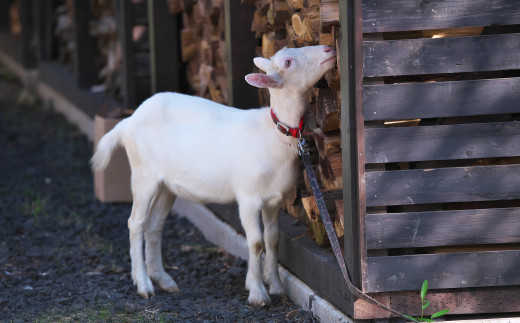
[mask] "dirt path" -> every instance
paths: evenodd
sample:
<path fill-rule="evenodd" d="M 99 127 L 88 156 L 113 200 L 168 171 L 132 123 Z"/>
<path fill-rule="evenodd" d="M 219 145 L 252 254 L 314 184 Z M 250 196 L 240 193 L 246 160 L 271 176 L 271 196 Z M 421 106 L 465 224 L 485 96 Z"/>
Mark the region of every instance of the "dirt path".
<path fill-rule="evenodd" d="M 130 268 L 128 233 L 126 223 L 131 204 L 100 204 L 93 196 L 92 177 L 88 162 L 92 152 L 91 145 L 78 129 L 66 122 L 62 116 L 43 108 L 42 103 L 24 104 L 19 102 L 21 85 L 0 65 L 0 322 L 143 322 L 149 321 L 172 322 L 316 322 L 312 315 L 287 300 L 273 297 L 273 306 L 266 308 L 253 308 L 247 304 L 247 293 L 244 289 L 246 262 L 226 254 L 204 240 L 201 234 L 186 220 L 173 216 L 168 218 L 164 236 L 163 253 L 167 271 L 172 274 L 182 292 L 171 295 L 156 289 L 156 295 L 149 301 L 137 297 L 129 274 Z"/>

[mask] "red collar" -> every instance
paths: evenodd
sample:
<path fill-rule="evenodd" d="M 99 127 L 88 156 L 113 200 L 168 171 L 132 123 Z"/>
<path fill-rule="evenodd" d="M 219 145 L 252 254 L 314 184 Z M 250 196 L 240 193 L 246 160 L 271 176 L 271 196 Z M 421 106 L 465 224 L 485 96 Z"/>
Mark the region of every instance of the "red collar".
<path fill-rule="evenodd" d="M 300 138 L 302 134 L 303 126 L 304 122 L 304 118 L 302 117 L 299 124 L 298 128 L 292 128 L 288 126 L 284 123 L 280 122 L 273 110 L 272 107 L 270 111 L 272 119 L 276 126 L 279 131 L 283 134 L 287 136 L 291 136 L 295 138 Z"/>

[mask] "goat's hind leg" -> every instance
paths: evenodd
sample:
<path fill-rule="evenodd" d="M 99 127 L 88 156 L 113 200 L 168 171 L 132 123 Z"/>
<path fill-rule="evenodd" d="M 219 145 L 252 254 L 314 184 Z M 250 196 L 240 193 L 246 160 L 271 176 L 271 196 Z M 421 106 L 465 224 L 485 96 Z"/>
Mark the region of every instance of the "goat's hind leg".
<path fill-rule="evenodd" d="M 160 186 L 154 201 L 145 228 L 145 246 L 146 266 L 148 273 L 153 281 L 158 284 L 161 289 L 170 293 L 179 291 L 178 286 L 169 274 L 163 269 L 161 246 L 162 234 L 164 225 L 175 199 L 175 195 L 170 192 L 165 186 Z"/>
<path fill-rule="evenodd" d="M 144 178 L 136 179 L 134 174 L 132 174 L 132 182 L 133 202 L 131 215 L 128 222 L 130 245 L 130 253 L 132 265 L 132 277 L 135 285 L 137 285 L 137 293 L 144 298 L 154 295 L 154 290 L 153 285 L 149 277 L 145 266 L 143 253 L 144 231 L 145 224 L 147 220 L 151 205 L 153 199 L 157 188 L 154 183 L 147 182 Z"/>

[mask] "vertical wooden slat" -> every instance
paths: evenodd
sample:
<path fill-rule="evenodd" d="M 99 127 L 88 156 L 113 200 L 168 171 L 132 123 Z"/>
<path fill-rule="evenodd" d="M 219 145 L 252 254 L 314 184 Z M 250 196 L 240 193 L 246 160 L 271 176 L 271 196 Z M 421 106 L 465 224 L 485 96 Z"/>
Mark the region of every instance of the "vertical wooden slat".
<path fill-rule="evenodd" d="M 21 44 L 21 52 L 20 52 L 22 64 L 27 68 L 32 68 L 36 67 L 36 49 L 33 41 L 34 29 L 33 2 L 32 0 L 20 0 L 19 12 L 21 24 L 22 24 L 21 39 L 20 46 Z"/>
<path fill-rule="evenodd" d="M 228 104 L 240 108 L 249 108 L 258 106 L 258 100 L 257 89 L 251 86 L 245 82 L 244 76 L 252 71 L 254 67 L 253 60 L 258 43 L 249 27 L 253 18 L 255 5 L 250 3 L 243 3 L 239 0 L 225 0 L 225 12 L 226 44 L 228 92 Z"/>
<path fill-rule="evenodd" d="M 0 31 L 7 31 L 9 27 L 9 1 L 7 0 L 0 0 Z"/>
<path fill-rule="evenodd" d="M 78 0 L 74 0 L 73 5 L 74 27 L 76 49 L 73 56 L 77 85 L 80 87 L 89 87 L 96 83 L 97 77 L 97 69 L 95 65 L 95 54 L 96 42 L 95 38 L 90 35 L 90 23 L 92 19 L 92 14 L 90 6 L 90 1 Z"/>
<path fill-rule="evenodd" d="M 362 123 L 358 119 L 361 115 L 361 97 L 360 92 L 362 77 L 361 63 L 359 53 L 361 38 L 361 0 L 350 0 L 348 1 L 340 1 L 340 28 L 341 36 L 340 51 L 341 95 L 342 99 L 341 104 L 341 136 L 343 151 L 342 161 L 343 175 L 344 224 L 345 232 L 345 258 L 349 272 L 355 285 L 361 288 L 361 256 L 360 221 L 365 208 L 362 188 L 359 185 L 359 176 L 362 176 L 363 162 L 358 159 L 359 149 L 363 149 L 363 144 L 357 142 L 363 138 L 358 132 L 362 130 Z"/>
<path fill-rule="evenodd" d="M 51 60 L 52 54 L 52 24 L 51 20 L 52 16 L 52 0 L 40 0 L 35 2 L 34 10 L 35 16 L 35 22 L 36 26 L 35 29 L 37 41 L 37 60 L 44 60 L 48 61 Z"/>
<path fill-rule="evenodd" d="M 132 35 L 131 8 L 132 4 L 130 1 L 122 0 L 114 0 L 114 6 L 119 39 L 121 43 L 122 53 L 123 51 L 122 60 L 122 86 L 123 102 L 125 107 L 131 109 L 136 107 L 135 82 L 134 78 L 135 72 L 132 41 Z"/>
<path fill-rule="evenodd" d="M 170 14 L 167 2 L 163 0 L 161 1 L 148 1 L 148 12 L 150 48 L 151 84 L 151 91 L 154 93 L 165 91 L 180 91 L 180 73 L 181 67 L 180 50 L 179 23 L 180 15 L 174 15 Z"/>

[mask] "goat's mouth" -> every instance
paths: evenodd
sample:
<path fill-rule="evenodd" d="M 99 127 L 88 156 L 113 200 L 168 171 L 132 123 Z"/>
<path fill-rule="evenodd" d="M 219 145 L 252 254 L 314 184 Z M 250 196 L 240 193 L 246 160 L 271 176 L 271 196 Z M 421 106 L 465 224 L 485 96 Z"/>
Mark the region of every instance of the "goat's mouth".
<path fill-rule="evenodd" d="M 320 63 L 323 64 L 324 64 L 330 61 L 335 60 L 336 60 L 336 55 L 335 55 L 331 56 L 331 57 L 327 59 Z"/>

